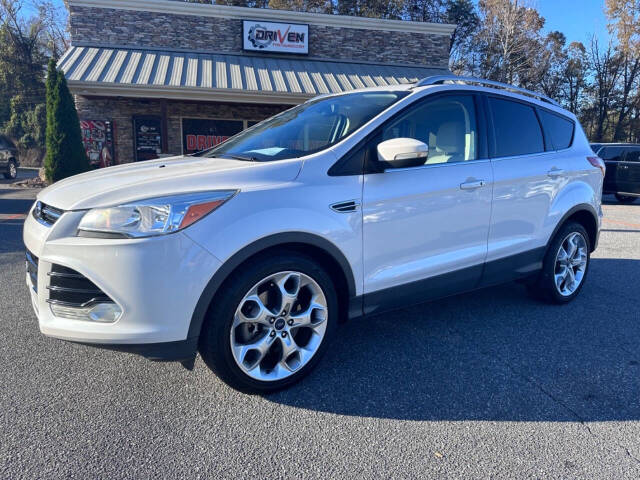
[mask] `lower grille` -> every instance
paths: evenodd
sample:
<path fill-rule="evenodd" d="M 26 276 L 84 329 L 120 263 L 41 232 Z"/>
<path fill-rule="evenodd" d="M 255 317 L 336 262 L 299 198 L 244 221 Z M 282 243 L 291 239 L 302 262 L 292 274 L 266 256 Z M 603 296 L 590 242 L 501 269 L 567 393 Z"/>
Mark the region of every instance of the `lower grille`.
<path fill-rule="evenodd" d="M 30 277 L 31 283 L 34 291 L 37 293 L 38 281 L 38 265 L 39 259 L 27 249 L 26 254 L 26 270 Z"/>
<path fill-rule="evenodd" d="M 76 271 L 64 266 L 53 264 L 51 270 L 48 274 L 50 278 L 49 286 L 47 287 L 49 291 L 49 297 L 48 302 L 66 306 L 77 307 L 88 306 L 96 303 L 112 301 L 105 293 L 92 282 L 84 276 Z"/>

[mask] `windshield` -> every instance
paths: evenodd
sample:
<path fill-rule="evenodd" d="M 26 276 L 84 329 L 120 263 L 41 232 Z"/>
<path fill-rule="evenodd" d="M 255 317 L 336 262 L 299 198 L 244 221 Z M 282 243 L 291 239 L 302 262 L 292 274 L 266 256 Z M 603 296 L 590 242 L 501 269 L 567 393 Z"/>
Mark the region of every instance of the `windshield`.
<path fill-rule="evenodd" d="M 302 104 L 268 119 L 240 133 L 218 146 L 196 155 L 207 157 L 226 157 L 256 161 L 270 161 L 305 156 L 327 148 L 345 138 L 381 112 L 409 93 L 405 91 L 371 91 L 319 98 Z"/>

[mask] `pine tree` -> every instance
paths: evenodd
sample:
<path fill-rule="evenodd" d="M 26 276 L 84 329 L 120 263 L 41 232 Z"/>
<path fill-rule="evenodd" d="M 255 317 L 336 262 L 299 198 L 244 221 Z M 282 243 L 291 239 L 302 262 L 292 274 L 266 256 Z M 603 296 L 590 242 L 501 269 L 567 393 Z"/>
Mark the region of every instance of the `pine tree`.
<path fill-rule="evenodd" d="M 45 171 L 46 179 L 51 183 L 89 170 L 89 162 L 83 147 L 79 121 L 73 98 L 68 88 L 64 74 L 58 71 L 53 59 L 49 62 L 46 86 L 46 101 L 47 113 Z"/>

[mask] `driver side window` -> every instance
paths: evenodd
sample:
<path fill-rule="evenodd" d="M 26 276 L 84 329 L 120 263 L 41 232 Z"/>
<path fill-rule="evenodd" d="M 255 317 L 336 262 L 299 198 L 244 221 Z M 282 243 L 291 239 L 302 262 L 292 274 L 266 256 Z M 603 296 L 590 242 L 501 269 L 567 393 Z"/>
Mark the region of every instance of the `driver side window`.
<path fill-rule="evenodd" d="M 443 97 L 422 103 L 383 128 L 382 135 L 382 141 L 404 137 L 418 140 L 428 145 L 429 151 L 425 164 L 457 163 L 477 159 L 477 139 L 476 114 L 474 100 L 471 95 L 458 95 Z"/>

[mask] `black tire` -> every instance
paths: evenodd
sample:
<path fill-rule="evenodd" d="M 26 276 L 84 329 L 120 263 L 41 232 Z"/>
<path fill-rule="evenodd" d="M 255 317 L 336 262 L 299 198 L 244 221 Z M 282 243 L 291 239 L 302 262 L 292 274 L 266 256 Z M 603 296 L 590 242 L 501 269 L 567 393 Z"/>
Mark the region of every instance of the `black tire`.
<path fill-rule="evenodd" d="M 213 301 L 204 323 L 200 337 L 199 348 L 200 353 L 207 366 L 221 379 L 231 387 L 245 393 L 270 393 L 290 386 L 304 378 L 317 364 L 326 350 L 335 332 L 339 316 L 337 295 L 330 275 L 313 259 L 300 253 L 283 251 L 253 260 L 243 265 L 233 272 L 220 288 Z M 272 274 L 288 270 L 302 272 L 315 280 L 323 291 L 327 302 L 328 315 L 326 319 L 327 325 L 322 342 L 311 359 L 295 373 L 284 379 L 272 381 L 261 381 L 253 378 L 243 372 L 236 363 L 231 350 L 230 335 L 235 312 L 247 292 L 257 283 Z"/>
<path fill-rule="evenodd" d="M 625 204 L 629 204 L 634 203 L 637 197 L 618 194 L 616 192 L 615 196 L 618 201 L 619 202 Z"/>
<path fill-rule="evenodd" d="M 569 222 L 560 228 L 549 244 L 543 262 L 543 268 L 536 280 L 528 285 L 529 292 L 536 298 L 550 303 L 559 304 L 565 304 L 573 300 L 580 292 L 586 281 L 590 263 L 590 256 L 591 248 L 589 236 L 585 228 L 582 224 L 575 222 Z M 556 258 L 563 242 L 570 234 L 575 232 L 581 234 L 585 240 L 586 246 L 586 266 L 582 280 L 576 290 L 570 295 L 563 295 L 559 292 L 554 280 L 556 264 Z"/>
<path fill-rule="evenodd" d="M 16 160 L 9 160 L 9 163 L 8 163 L 6 172 L 3 173 L 5 179 L 9 179 L 13 180 L 13 179 L 17 178 L 17 165 L 15 161 Z"/>

